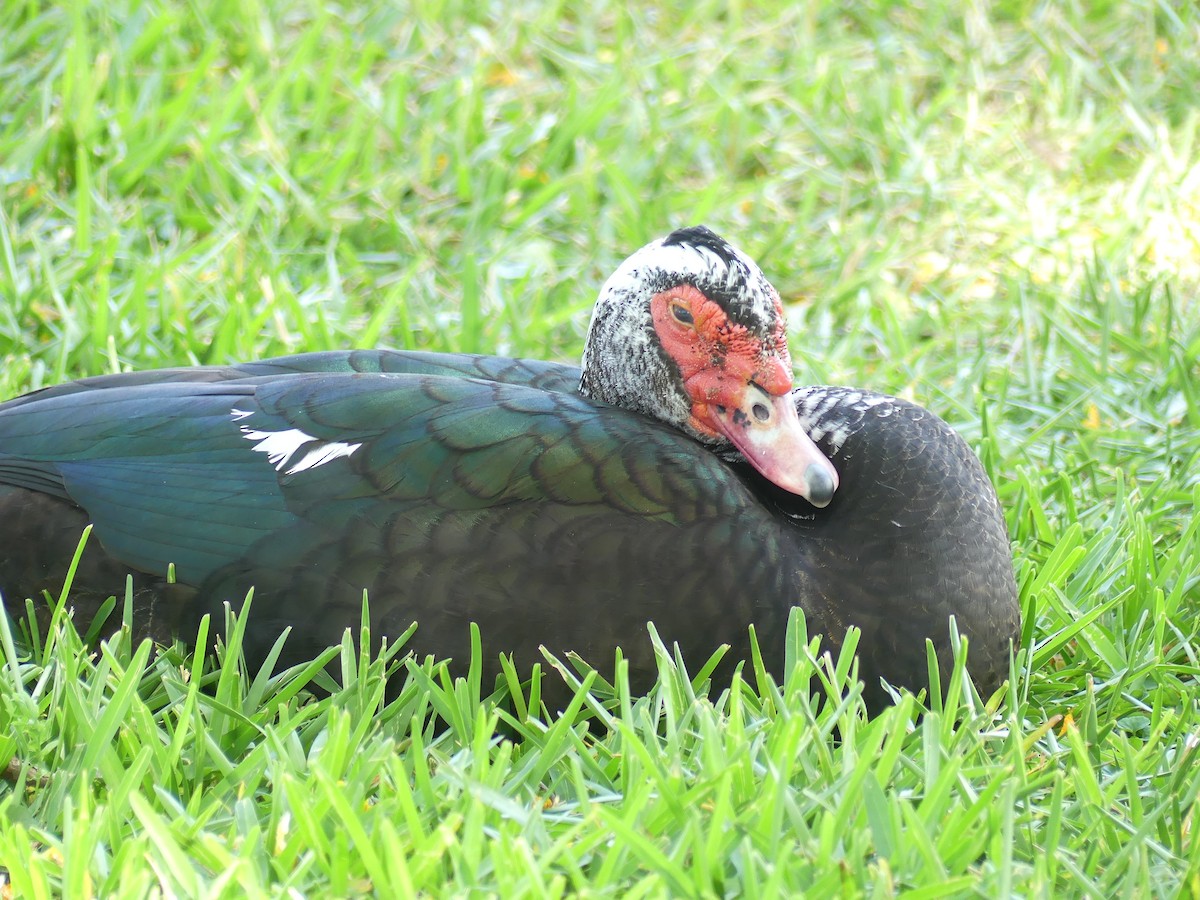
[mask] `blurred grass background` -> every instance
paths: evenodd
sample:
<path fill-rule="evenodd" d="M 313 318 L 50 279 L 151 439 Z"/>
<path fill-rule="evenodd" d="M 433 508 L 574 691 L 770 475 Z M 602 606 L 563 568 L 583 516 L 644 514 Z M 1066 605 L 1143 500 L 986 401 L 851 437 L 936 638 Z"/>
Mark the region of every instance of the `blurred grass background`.
<path fill-rule="evenodd" d="M 997 483 L 1013 535 L 1026 621 L 1020 681 L 995 720 L 958 712 L 931 729 L 898 710 L 864 734 L 897 736 L 897 769 L 867 779 L 876 757 L 845 742 L 798 763 L 767 843 L 715 850 L 689 836 L 748 826 L 760 813 L 761 770 L 730 800 L 711 754 L 689 782 L 695 802 L 683 808 L 615 763 L 628 731 L 535 765 L 541 739 L 502 749 L 465 727 L 423 739 L 437 759 L 511 754 L 504 795 L 524 805 L 555 793 L 575 798 L 541 831 L 470 790 L 399 814 L 376 796 L 375 817 L 459 822 L 438 856 L 411 849 L 413 889 L 501 890 L 474 841 L 515 828 L 526 850 L 504 850 L 524 890 L 718 894 L 805 888 L 852 893 L 1146 895 L 1200 890 L 1192 811 L 1197 797 L 1200 405 L 1200 16 L 1192 3 L 902 0 L 657 4 L 293 2 L 11 1 L 0 12 L 0 396 L 105 370 L 249 359 L 304 350 L 382 345 L 575 359 L 599 283 L 627 253 L 675 227 L 703 221 L 756 257 L 785 298 L 799 379 L 862 385 L 924 402 L 969 437 Z M 216 872 L 220 855 L 196 834 L 243 835 L 254 817 L 280 842 L 280 797 L 265 788 L 248 811 L 229 766 L 142 775 L 146 785 L 113 801 L 105 787 L 0 792 L 0 804 L 22 831 L 0 829 L 0 853 L 34 847 L 28 887 L 186 890 L 175 869 Z M 84 677 L 92 700 L 65 705 L 53 655 L 9 675 L 38 702 L 9 701 L 10 750 L 39 770 L 88 774 L 64 718 L 98 716 L 124 681 L 107 671 Z M 64 868 L 81 803 L 132 847 L 157 848 L 158 871 L 100 851 Z M 280 862 L 260 846 L 246 850 L 212 891 L 286 890 Z M 318 854 L 293 882 L 317 893 L 372 885 L 360 859 Z M 154 747 L 175 712 L 162 699 L 122 727 Z M 409 709 L 380 713 L 361 754 L 370 761 L 408 723 Z M 636 851 L 603 853 L 605 829 L 622 828 Z M 154 784 L 193 798 L 186 826 Z M 768 703 L 756 728 L 769 735 L 792 726 Z M 305 750 L 347 738 L 316 728 L 295 739 Z M 337 726 L 337 699 L 305 715 Z M 604 758 L 611 784 L 590 768 L 587 753 Z M 246 720 L 268 730 L 280 722 L 245 709 Z M 138 753 L 115 744 L 113 772 Z M 954 757 L 963 768 L 939 781 L 939 765 Z"/>
<path fill-rule="evenodd" d="M 707 221 L 757 256 L 792 302 L 797 345 L 836 377 L 871 374 L 842 356 L 865 357 L 883 366 L 882 379 L 911 380 L 916 344 L 972 324 L 998 346 L 1019 341 L 1020 292 L 1053 293 L 1066 305 L 1089 280 L 1112 280 L 1134 292 L 1166 274 L 1185 295 L 1197 281 L 1200 183 L 1194 160 L 1200 68 L 1188 9 L 1153 3 L 891 3 L 777 5 L 599 6 L 585 15 L 560 4 L 209 3 L 191 7 L 151 3 L 8 5 L 2 61 L 5 306 L 2 334 L 7 378 L 19 387 L 25 359 L 45 360 L 59 378 L 124 364 L 239 359 L 324 345 L 393 344 L 573 357 L 598 283 L 627 252 L 682 223 Z"/>

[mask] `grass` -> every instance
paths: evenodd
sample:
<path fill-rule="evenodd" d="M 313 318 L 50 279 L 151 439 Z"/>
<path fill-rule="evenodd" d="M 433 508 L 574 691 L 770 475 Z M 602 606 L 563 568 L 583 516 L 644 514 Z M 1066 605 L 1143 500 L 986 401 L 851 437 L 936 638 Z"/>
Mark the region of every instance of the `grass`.
<path fill-rule="evenodd" d="M 855 700 L 820 705 L 799 688 L 822 662 L 797 620 L 789 637 L 797 667 L 783 686 L 748 667 L 743 682 L 713 698 L 664 647 L 661 681 L 646 698 L 583 675 L 575 702 L 560 716 L 540 717 L 529 687 L 509 711 L 482 685 L 412 661 L 402 696 L 384 702 L 383 670 L 351 644 L 330 650 L 346 685 L 317 700 L 305 690 L 317 671 L 242 672 L 234 645 L 219 661 L 115 640 L 91 658 L 64 617 L 30 649 L 0 630 L 0 763 L 0 857 L 13 897 L 437 894 L 680 896 L 1187 896 L 1199 894 L 1200 684 L 1200 308 L 1200 13 L 1175 2 L 915 2 L 619 5 L 302 3 L 14 2 L 0 10 L 0 396 L 96 372 L 378 344 L 574 359 L 598 284 L 625 254 L 672 227 L 704 220 L 756 256 L 786 299 L 799 378 L 889 390 L 927 404 L 969 437 L 999 488 L 1013 539 L 1026 628 L 1009 689 L 989 700 L 952 682 L 921 717 L 914 697 L 870 721 Z M 568 661 L 546 662 L 546 678 L 577 675 Z M 827 675 L 834 693 L 848 676 L 849 657 Z"/>

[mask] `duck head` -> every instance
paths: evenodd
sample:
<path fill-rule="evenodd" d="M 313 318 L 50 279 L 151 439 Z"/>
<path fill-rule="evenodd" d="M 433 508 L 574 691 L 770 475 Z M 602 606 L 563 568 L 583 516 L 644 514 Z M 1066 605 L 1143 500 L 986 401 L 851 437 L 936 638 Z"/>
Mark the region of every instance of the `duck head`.
<path fill-rule="evenodd" d="M 684 228 L 646 246 L 625 260 L 603 286 L 590 323 L 582 364 L 581 394 L 594 400 L 635 411 L 667 423 L 721 452 L 735 449 L 769 481 L 821 508 L 829 504 L 838 485 L 838 472 L 801 427 L 791 395 L 793 385 L 784 317 L 779 295 L 753 260 L 704 226 Z"/>

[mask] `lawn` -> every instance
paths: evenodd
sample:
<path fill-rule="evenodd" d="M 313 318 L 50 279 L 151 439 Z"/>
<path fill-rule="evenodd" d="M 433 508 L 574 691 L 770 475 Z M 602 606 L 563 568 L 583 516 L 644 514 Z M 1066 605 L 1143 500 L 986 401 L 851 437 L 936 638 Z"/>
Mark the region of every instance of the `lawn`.
<path fill-rule="evenodd" d="M 730 691 L 715 693 L 665 649 L 659 685 L 645 697 L 581 673 L 575 701 L 562 715 L 546 716 L 472 678 L 452 682 L 441 666 L 367 657 L 350 640 L 304 671 L 243 672 L 235 638 L 220 659 L 116 639 L 92 656 L 66 617 L 32 643 L 0 625 L 0 862 L 0 897 L 476 895 L 529 896 L 1200 896 L 1200 230 L 1200 13 L 1191 2 L 1030 0 L 606 4 L 240 0 L 10 1 L 0 9 L 0 397 L 92 373 L 375 345 L 576 359 L 598 285 L 626 254 L 675 227 L 704 221 L 755 256 L 784 297 L 799 381 L 860 385 L 914 399 L 949 420 L 980 453 L 1005 506 L 1021 593 L 1024 641 L 1006 691 L 980 699 L 957 678 L 934 698 L 909 697 L 870 720 L 857 700 L 821 703 L 804 690 L 821 654 L 797 618 L 788 634 L 796 666 L 782 685 L 749 667 Z M 326 659 L 342 667 L 344 685 L 323 696 L 306 690 Z M 384 701 L 384 672 L 399 664 L 410 670 L 401 696 Z M 547 662 L 544 678 L 577 677 L 569 661 Z M 834 692 L 848 676 L 849 657 L 825 672 Z"/>

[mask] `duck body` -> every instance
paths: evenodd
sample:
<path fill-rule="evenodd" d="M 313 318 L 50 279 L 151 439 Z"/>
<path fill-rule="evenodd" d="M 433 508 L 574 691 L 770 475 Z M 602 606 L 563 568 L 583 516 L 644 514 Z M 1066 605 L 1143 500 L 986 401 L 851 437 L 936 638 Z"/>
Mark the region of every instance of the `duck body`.
<path fill-rule="evenodd" d="M 771 386 L 759 347 L 752 374 L 732 377 L 750 392 L 741 418 L 730 403 L 683 404 L 689 426 L 588 396 L 587 367 L 495 357 L 384 351 L 309 354 L 241 365 L 108 375 L 53 387 L 0 404 L 0 592 L 9 611 L 22 615 L 26 599 L 60 587 L 84 526 L 95 528 L 72 585 L 77 618 L 88 619 L 134 575 L 135 623 L 158 641 L 191 634 L 205 613 L 222 623 L 225 602 L 237 609 L 254 589 L 245 647 L 249 659 L 262 659 L 287 626 L 284 662 L 307 660 L 359 623 L 365 589 L 376 635 L 400 635 L 416 620 L 413 650 L 465 662 L 470 656 L 470 622 L 480 626 L 487 662 L 508 651 L 523 670 L 542 659 L 539 647 L 578 654 L 603 670 L 620 646 L 637 688 L 652 684 L 656 670 L 647 621 L 697 667 L 722 643 L 732 645 L 717 679 L 749 654 L 748 627 L 754 624 L 768 669 L 782 675 L 784 627 L 792 606 L 804 607 L 811 628 L 837 646 L 849 625 L 861 627 L 860 670 L 870 707 L 885 702 L 880 680 L 918 690 L 926 683 L 926 636 L 949 668 L 949 616 L 971 640 L 970 670 L 982 691 L 1002 682 L 1019 625 L 1010 549 L 994 491 L 969 447 L 935 415 L 904 401 L 847 388 Z M 784 457 L 803 457 L 794 473 L 778 460 L 776 438 L 758 439 L 755 418 L 773 428 L 784 405 L 814 443 L 814 455 L 785 441 Z M 735 445 L 706 442 L 709 421 L 735 432 Z M 707 381 L 699 396 L 724 401 L 725 382 Z"/>

